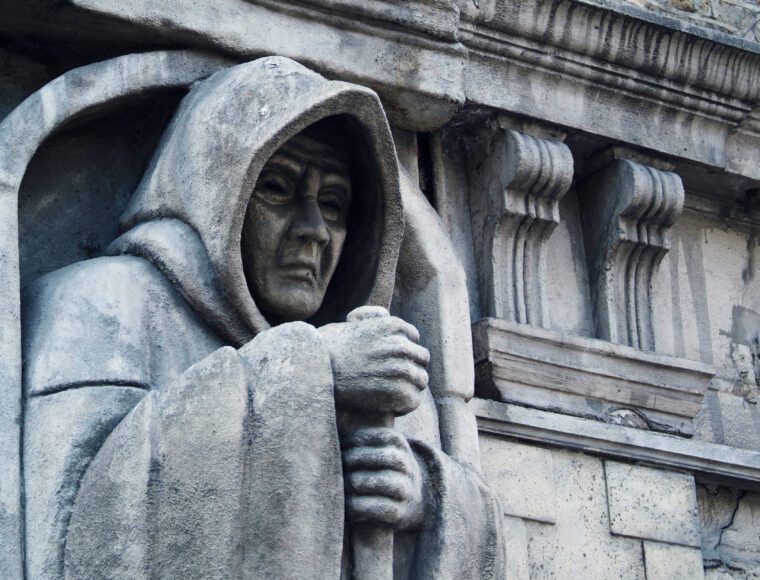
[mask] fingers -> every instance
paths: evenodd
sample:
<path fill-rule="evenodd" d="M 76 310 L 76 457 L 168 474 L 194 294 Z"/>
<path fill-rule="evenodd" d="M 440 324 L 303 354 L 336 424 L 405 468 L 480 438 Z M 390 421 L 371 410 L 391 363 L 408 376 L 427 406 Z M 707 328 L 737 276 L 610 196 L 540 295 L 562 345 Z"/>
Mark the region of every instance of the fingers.
<path fill-rule="evenodd" d="M 394 335 L 400 335 L 404 336 L 414 343 L 419 342 L 420 336 L 416 328 L 411 324 L 395 316 L 373 316 L 353 318 L 349 314 L 348 322 L 365 325 L 372 332 L 378 334 L 387 336 Z"/>
<path fill-rule="evenodd" d="M 423 367 L 426 367 L 430 359 L 430 353 L 426 348 L 411 341 L 408 338 L 395 335 L 387 338 L 373 355 L 374 358 L 396 357 L 410 360 Z"/>
<path fill-rule="evenodd" d="M 414 411 L 422 401 L 420 392 L 427 389 L 429 378 L 425 368 L 431 359 L 428 350 L 418 344 L 419 334 L 414 326 L 378 307 L 362 307 L 351 312 L 346 323 L 321 327 L 320 331 L 330 349 L 336 401 L 339 408 L 368 413 L 391 413 L 398 416 Z"/>
<path fill-rule="evenodd" d="M 373 322 L 388 329 L 389 334 L 400 334 L 406 336 L 411 342 L 418 343 L 420 339 L 419 333 L 415 326 L 397 317 L 389 317 L 387 318 L 374 320 Z"/>
<path fill-rule="evenodd" d="M 341 436 L 344 481 L 346 494 L 346 514 L 351 522 L 372 521 L 399 529 L 405 528 L 420 521 L 423 513 L 421 469 L 404 435 L 395 429 L 379 427 L 359 429 Z"/>
<path fill-rule="evenodd" d="M 380 496 L 405 502 L 412 494 L 412 482 L 407 474 L 394 471 L 386 471 L 376 472 L 358 471 L 345 475 L 346 493 L 350 496 L 362 495 L 367 496 Z"/>
<path fill-rule="evenodd" d="M 351 311 L 347 316 L 346 321 L 349 322 L 355 322 L 375 318 L 384 318 L 391 317 L 387 309 L 380 306 L 361 306 Z"/>
<path fill-rule="evenodd" d="M 344 468 L 348 470 L 366 469 L 371 470 L 390 470 L 403 472 L 407 469 L 407 465 L 404 455 L 400 450 L 383 448 L 378 449 L 370 447 L 357 447 L 343 452 L 343 460 Z"/>
<path fill-rule="evenodd" d="M 415 386 L 420 390 L 424 390 L 428 386 L 429 377 L 427 372 L 417 364 L 407 361 L 400 361 L 392 364 L 387 364 L 373 373 L 373 377 L 384 379 L 397 380 L 410 383 Z"/>
<path fill-rule="evenodd" d="M 400 432 L 394 429 L 382 427 L 365 427 L 367 428 L 358 429 L 342 436 L 341 442 L 341 446 L 344 450 L 357 447 L 385 447 L 392 446 L 404 452 L 411 452 L 411 450 L 405 436 Z"/>
<path fill-rule="evenodd" d="M 346 514 L 348 519 L 352 522 L 361 523 L 359 522 L 373 521 L 395 527 L 406 519 L 407 506 L 402 502 L 381 496 L 368 495 L 350 495 L 346 497 Z"/>

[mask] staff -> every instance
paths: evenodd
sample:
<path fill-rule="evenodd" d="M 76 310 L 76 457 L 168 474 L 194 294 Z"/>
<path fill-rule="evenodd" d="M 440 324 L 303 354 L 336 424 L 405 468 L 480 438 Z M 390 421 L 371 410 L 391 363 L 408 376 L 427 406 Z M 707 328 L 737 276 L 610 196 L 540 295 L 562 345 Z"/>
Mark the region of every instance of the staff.
<path fill-rule="evenodd" d="M 394 530 L 370 523 L 353 524 L 351 529 L 350 544 L 353 556 L 352 580 L 393 580 L 393 552 Z M 344 426 L 348 427 L 349 421 L 354 429 L 360 427 L 376 427 L 393 428 L 395 420 L 393 414 L 376 414 L 374 415 L 353 415 L 348 421 L 344 421 Z M 386 317 L 390 316 L 387 310 L 371 307 L 358 309 L 350 313 L 347 318 L 348 323 L 374 318 Z"/>

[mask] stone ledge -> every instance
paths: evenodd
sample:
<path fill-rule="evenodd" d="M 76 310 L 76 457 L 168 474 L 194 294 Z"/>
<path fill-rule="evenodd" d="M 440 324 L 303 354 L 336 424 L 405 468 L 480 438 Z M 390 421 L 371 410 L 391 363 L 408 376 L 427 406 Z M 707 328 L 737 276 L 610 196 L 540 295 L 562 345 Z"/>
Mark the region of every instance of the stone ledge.
<path fill-rule="evenodd" d="M 643 417 L 649 427 L 655 430 L 686 435 L 692 434 L 691 421 L 701 407 L 702 400 L 714 373 L 711 367 L 698 362 L 650 353 L 600 340 L 566 335 L 558 332 L 487 317 L 473 326 L 473 345 L 475 350 L 476 384 L 479 394 L 506 402 L 607 421 L 611 420 L 610 413 L 623 409 L 631 410 Z"/>
<path fill-rule="evenodd" d="M 727 485 L 749 490 L 760 490 L 760 452 L 741 449 L 621 426 L 503 403 L 473 398 L 469 405 L 476 415 L 480 432 L 503 436 L 508 438 L 581 451 L 600 456 L 638 462 L 673 469 L 680 469 L 695 473 L 699 481 Z"/>
<path fill-rule="evenodd" d="M 0 30 L 72 39 L 86 32 L 88 38 L 108 43 L 116 30 L 121 41 L 136 49 L 172 45 L 208 48 L 246 59 L 273 53 L 291 57 L 331 77 L 365 84 L 379 91 L 395 123 L 410 130 L 431 131 L 445 124 L 461 104 L 493 108 L 580 130 L 760 181 L 760 169 L 753 154 L 760 146 L 758 82 L 760 78 L 760 45 L 615 2 L 591 2 L 583 0 L 482 1 L 483 10 L 473 15 L 471 2 L 461 2 L 462 18 L 451 0 L 410 0 L 403 10 L 388 0 L 367 3 L 357 0 L 285 2 L 281 0 L 226 0 L 222 2 L 179 0 L 127 3 L 116 0 L 71 0 L 50 13 L 51 0 L 0 0 L 4 17 Z M 297 27 L 299 35 L 282 33 Z"/>

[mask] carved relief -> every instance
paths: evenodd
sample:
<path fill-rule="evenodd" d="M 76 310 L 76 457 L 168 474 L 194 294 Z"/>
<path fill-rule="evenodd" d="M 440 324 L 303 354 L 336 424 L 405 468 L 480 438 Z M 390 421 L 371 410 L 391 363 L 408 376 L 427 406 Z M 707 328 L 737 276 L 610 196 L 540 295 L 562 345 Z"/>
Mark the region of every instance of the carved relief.
<path fill-rule="evenodd" d="M 61 127 L 69 110 L 96 112 L 113 98 L 129 96 L 122 84 L 192 87 L 180 105 L 120 222 L 122 233 L 102 256 L 71 264 L 31 282 L 24 290 L 21 330 L 4 335 L 9 349 L 23 348 L 23 374 L 8 375 L 14 405 L 23 404 L 23 473 L 12 492 L 26 497 L 25 538 L 17 530 L 0 551 L 17 560 L 23 543 L 30 577 L 52 579 L 112 576 L 135 578 L 284 578 L 503 577 L 504 553 L 500 505 L 479 474 L 476 426 L 466 402 L 472 395 L 472 365 L 467 298 L 463 276 L 432 207 L 398 167 L 391 134 L 379 98 L 365 87 L 328 80 L 290 60 L 276 56 L 227 68 L 188 52 L 125 57 L 69 73 L 31 98 L 0 127 L 0 134 L 17 141 L 39 102 L 52 106 L 72 79 L 86 79 L 89 92 L 49 121 Z M 0 160 L 6 169 L 1 199 L 14 210 L 24 166 L 44 135 L 19 148 L 30 155 Z M 120 74 L 136 60 L 141 71 L 167 63 L 190 63 L 187 75 Z M 18 254 L 1 252 L 10 263 L 5 303 L 18 305 Z M 11 250 L 17 249 L 17 229 L 1 238 Z"/>
<path fill-rule="evenodd" d="M 652 167 L 626 159 L 613 159 L 586 180 L 580 188 L 580 198 L 584 236 L 597 333 L 599 338 L 645 350 L 654 350 L 655 340 L 652 318 L 652 282 L 660 263 L 670 246 L 668 231 L 682 212 L 684 201 L 684 191 L 681 179 L 677 174 Z"/>
<path fill-rule="evenodd" d="M 558 141 L 538 138 L 508 129 L 496 136 L 484 159 L 473 173 L 477 181 L 472 188 L 471 210 L 473 218 L 473 229 L 481 249 L 477 253 L 484 314 L 510 321 L 548 328 L 549 320 L 545 289 L 546 243 L 559 221 L 559 202 L 570 186 L 573 175 L 573 160 L 568 147 Z"/>

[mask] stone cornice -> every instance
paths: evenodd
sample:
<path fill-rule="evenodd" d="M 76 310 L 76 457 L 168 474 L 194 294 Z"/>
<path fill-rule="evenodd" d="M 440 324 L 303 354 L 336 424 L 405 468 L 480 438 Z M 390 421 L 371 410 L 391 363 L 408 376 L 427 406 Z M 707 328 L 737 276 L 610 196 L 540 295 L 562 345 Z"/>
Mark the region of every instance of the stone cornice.
<path fill-rule="evenodd" d="M 454 0 L 406 0 L 402 3 L 395 0 L 373 0 L 369 3 L 365 0 L 296 0 L 290 2 L 290 6 L 306 5 L 317 6 L 332 12 L 343 14 L 353 14 L 365 20 L 375 20 L 381 23 L 390 23 L 410 30 L 414 30 L 434 37 L 452 41 L 456 40 L 460 16 L 459 9 Z M 263 4 L 262 0 L 247 0 L 253 3 Z"/>
<path fill-rule="evenodd" d="M 555 57 L 588 56 L 605 65 L 616 65 L 651 75 L 657 79 L 681 83 L 692 90 L 698 88 L 739 99 L 758 100 L 757 86 L 760 81 L 760 45 L 730 35 L 680 21 L 620 2 L 604 2 L 585 0 L 536 0 L 526 3 L 503 0 L 492 1 L 495 6 L 492 15 L 464 14 L 460 28 L 464 33 L 461 38 L 467 44 L 465 33 L 470 32 L 485 36 L 503 34 L 512 40 L 516 38 L 536 41 L 539 45 L 567 51 L 563 54 L 555 52 Z"/>
<path fill-rule="evenodd" d="M 539 444 L 566 448 L 602 456 L 694 472 L 702 482 L 730 484 L 745 489 L 760 489 L 760 452 L 742 449 L 622 426 L 616 425 L 498 402 L 475 399 L 470 402 L 470 407 L 476 415 L 480 432 Z"/>
<path fill-rule="evenodd" d="M 551 330 L 487 317 L 473 325 L 473 340 L 476 368 L 476 394 L 501 401 L 609 422 L 619 411 L 630 411 L 638 415 L 654 430 L 685 435 L 692 434 L 691 420 L 697 414 L 714 373 L 712 367 L 699 362 L 641 351 L 627 346 L 596 339 L 568 335 Z"/>
<path fill-rule="evenodd" d="M 0 29 L 13 30 L 13 15 L 22 13 L 29 32 L 62 34 L 87 25 L 90 36 L 117 29 L 138 48 L 163 44 L 211 48 L 245 59 L 273 53 L 291 57 L 330 76 L 364 84 L 379 91 L 396 125 L 423 132 L 442 126 L 460 106 L 486 107 L 528 117 L 571 130 L 577 130 L 760 181 L 760 165 L 755 162 L 760 146 L 760 45 L 620 3 L 583 0 L 480 0 L 480 11 L 469 2 L 449 0 L 411 0 L 401 5 L 385 0 L 368 3 L 357 0 L 257 0 L 124 2 L 119 0 L 69 0 L 65 2 L 0 0 L 6 7 Z"/>

